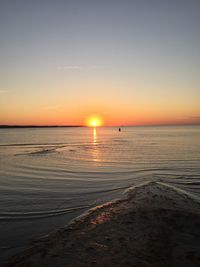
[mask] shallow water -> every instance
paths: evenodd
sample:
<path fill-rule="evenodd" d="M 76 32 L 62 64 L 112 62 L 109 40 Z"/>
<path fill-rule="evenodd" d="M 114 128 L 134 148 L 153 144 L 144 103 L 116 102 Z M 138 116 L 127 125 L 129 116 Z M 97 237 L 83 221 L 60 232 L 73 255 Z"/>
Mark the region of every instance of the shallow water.
<path fill-rule="evenodd" d="M 0 249 L 1 261 L 21 249 L 32 237 L 48 232 L 57 227 L 62 227 L 75 217 L 89 208 L 106 201 L 122 196 L 125 190 L 131 186 L 148 181 L 160 181 L 184 190 L 200 200 L 200 126 L 190 126 L 168 127 L 123 127 L 120 133 L 116 127 L 88 128 L 40 128 L 0 129 Z"/>

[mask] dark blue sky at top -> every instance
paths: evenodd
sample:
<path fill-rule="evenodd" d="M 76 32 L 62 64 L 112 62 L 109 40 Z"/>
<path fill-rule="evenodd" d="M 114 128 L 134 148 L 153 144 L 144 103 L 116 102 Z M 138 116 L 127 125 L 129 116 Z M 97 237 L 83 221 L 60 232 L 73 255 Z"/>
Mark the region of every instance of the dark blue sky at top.
<path fill-rule="evenodd" d="M 50 1 L 39 0 L 31 1 L 11 0 L 1 1 L 0 15 L 1 45 L 1 53 L 10 54 L 10 57 L 25 54 L 31 52 L 42 53 L 44 51 L 51 53 L 51 56 L 59 61 L 68 57 L 69 52 L 71 60 L 80 61 L 85 58 L 87 52 L 94 62 L 103 59 L 107 53 L 116 58 L 129 58 L 131 54 L 137 58 L 138 54 L 142 57 L 148 56 L 149 52 L 157 53 L 161 55 L 166 54 L 167 57 L 171 55 L 188 54 L 195 57 L 199 49 L 200 39 L 199 31 L 200 19 L 200 1 L 193 1 L 178 0 L 173 1 L 151 0 L 145 1 L 141 0 L 109 1 L 91 1 L 85 0 L 79 1 L 75 0 L 71 1 L 64 0 Z"/>

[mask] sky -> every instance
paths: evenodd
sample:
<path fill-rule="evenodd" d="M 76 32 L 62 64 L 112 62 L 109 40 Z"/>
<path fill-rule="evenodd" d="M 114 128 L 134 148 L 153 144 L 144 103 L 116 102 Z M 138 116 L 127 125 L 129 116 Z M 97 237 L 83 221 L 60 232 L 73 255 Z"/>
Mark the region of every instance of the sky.
<path fill-rule="evenodd" d="M 102 117 L 105 125 L 189 124 L 200 124 L 200 0 L 194 0 L 59 0 L 0 0 L 0 124 L 19 125 L 84 125 L 88 117 L 96 114 Z"/>

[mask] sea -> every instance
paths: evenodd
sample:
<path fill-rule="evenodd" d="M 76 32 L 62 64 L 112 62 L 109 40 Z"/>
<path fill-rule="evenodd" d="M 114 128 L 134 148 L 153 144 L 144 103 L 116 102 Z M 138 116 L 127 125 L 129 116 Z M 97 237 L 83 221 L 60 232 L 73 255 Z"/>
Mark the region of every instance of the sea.
<path fill-rule="evenodd" d="M 91 208 L 108 201 L 112 201 L 125 196 L 129 188 L 151 181 L 158 181 L 169 185 L 186 192 L 200 202 L 200 126 L 149 126 L 147 127 L 122 127 L 120 133 L 117 127 L 99 127 L 95 128 L 85 127 L 11 128 L 0 129 L 0 262 L 6 261 L 9 257 L 22 250 L 30 243 L 51 232 L 64 227 L 76 218 Z"/>

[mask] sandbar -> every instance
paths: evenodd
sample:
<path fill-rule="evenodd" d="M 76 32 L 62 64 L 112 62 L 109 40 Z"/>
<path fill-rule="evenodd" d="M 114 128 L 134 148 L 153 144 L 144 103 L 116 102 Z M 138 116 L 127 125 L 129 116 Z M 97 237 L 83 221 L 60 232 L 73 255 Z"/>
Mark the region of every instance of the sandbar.
<path fill-rule="evenodd" d="M 116 200 L 94 208 L 90 210 L 85 214 L 76 219 L 69 225 L 37 240 L 33 243 L 24 251 L 12 257 L 4 267 L 72 267 L 106 266 L 110 267 L 114 266 L 163 267 L 168 266 L 195 267 L 200 266 L 200 203 L 187 193 L 162 183 L 156 182 L 151 182 L 133 188 L 128 191 L 124 198 Z"/>

